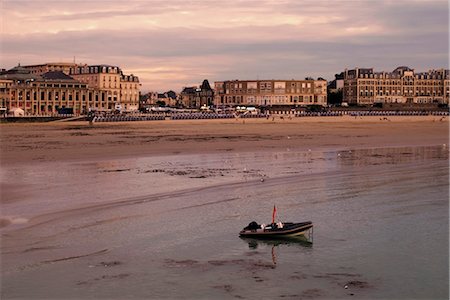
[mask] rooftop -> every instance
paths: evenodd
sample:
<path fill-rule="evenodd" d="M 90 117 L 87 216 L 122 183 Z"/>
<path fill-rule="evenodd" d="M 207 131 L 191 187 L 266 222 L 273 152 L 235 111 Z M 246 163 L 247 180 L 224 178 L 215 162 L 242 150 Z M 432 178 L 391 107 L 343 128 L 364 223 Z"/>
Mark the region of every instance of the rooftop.
<path fill-rule="evenodd" d="M 66 81 L 76 81 L 75 79 L 67 75 L 61 71 L 51 71 L 41 75 L 44 80 L 49 80 Z"/>

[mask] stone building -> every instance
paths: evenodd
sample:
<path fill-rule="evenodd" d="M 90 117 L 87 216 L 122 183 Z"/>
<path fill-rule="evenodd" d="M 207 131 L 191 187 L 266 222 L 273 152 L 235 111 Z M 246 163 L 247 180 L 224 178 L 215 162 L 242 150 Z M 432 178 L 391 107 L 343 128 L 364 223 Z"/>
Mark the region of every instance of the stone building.
<path fill-rule="evenodd" d="M 26 115 L 38 115 L 62 113 L 84 114 L 90 109 L 109 110 L 114 108 L 114 103 L 108 101 L 107 92 L 90 87 L 85 83 L 80 82 L 60 71 L 52 71 L 44 73 L 40 75 L 32 74 L 30 70 L 19 66 L 0 74 L 0 97 L 2 105 L 8 110 L 12 110 L 18 108 L 23 109 Z"/>
<path fill-rule="evenodd" d="M 450 75 L 449 70 L 441 69 L 417 73 L 408 67 L 403 66 L 397 68 L 391 72 L 374 72 L 372 68 L 358 68 L 350 70 L 345 70 L 344 75 L 343 101 L 350 104 L 361 105 L 370 105 L 376 103 L 381 103 L 438 104 L 448 104 L 450 93 L 449 86 Z"/>
<path fill-rule="evenodd" d="M 70 76 L 79 81 L 87 84 L 92 88 L 106 92 L 109 103 L 115 103 L 116 108 L 127 110 L 138 110 L 140 91 L 140 85 L 138 77 L 133 75 L 124 75 L 121 69 L 117 66 L 103 65 L 81 65 L 71 70 Z"/>
<path fill-rule="evenodd" d="M 52 71 L 60 71 L 66 74 L 70 74 L 77 66 L 77 64 L 73 63 L 68 63 L 60 62 L 58 63 L 48 63 L 35 65 L 31 65 L 23 66 L 25 68 L 29 70 L 31 74 L 40 75 Z"/>
<path fill-rule="evenodd" d="M 12 86 L 14 82 L 12 80 L 4 79 L 0 79 L 0 115 L 3 116 L 7 114 L 8 108 L 9 102 L 10 104 L 11 95 L 10 91 Z M 6 72 L 5 70 L 2 72 Z"/>
<path fill-rule="evenodd" d="M 195 103 L 196 95 L 199 90 L 199 88 L 198 88 L 194 86 L 190 87 L 184 87 L 180 94 L 180 101 L 183 107 L 195 107 Z"/>
<path fill-rule="evenodd" d="M 327 102 L 327 81 L 322 79 L 318 80 L 306 79 L 304 80 L 241 80 L 223 81 L 215 82 L 215 98 L 214 102 L 216 106 L 238 106 L 243 105 L 247 106 L 270 107 L 295 107 L 299 106 L 316 105 L 326 106 Z"/>
<path fill-rule="evenodd" d="M 34 75 L 41 75 L 50 71 L 60 71 L 83 83 L 88 84 L 89 88 L 93 88 L 106 93 L 108 104 L 114 103 L 113 109 L 133 110 L 137 110 L 139 105 L 140 85 L 138 77 L 133 75 L 125 75 L 119 67 L 108 65 L 93 65 L 69 63 L 47 63 L 43 64 L 23 66 Z"/>
<path fill-rule="evenodd" d="M 144 95 L 143 94 L 142 104 L 147 107 L 158 106 L 165 106 L 174 107 L 178 105 L 177 100 L 177 95 L 176 93 L 172 91 L 168 91 L 168 92 L 161 93 L 155 92 L 150 92 Z"/>
<path fill-rule="evenodd" d="M 211 87 L 207 79 L 205 79 L 199 87 L 184 87 L 180 94 L 181 102 L 184 107 L 193 108 L 200 108 L 206 106 L 210 106 L 214 104 L 214 91 Z"/>

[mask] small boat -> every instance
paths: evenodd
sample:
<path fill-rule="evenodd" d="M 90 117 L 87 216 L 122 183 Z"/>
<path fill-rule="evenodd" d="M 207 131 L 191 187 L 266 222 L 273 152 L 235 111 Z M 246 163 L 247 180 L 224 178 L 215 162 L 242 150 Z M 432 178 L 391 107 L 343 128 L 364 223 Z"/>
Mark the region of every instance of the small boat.
<path fill-rule="evenodd" d="M 304 222 L 298 223 L 287 222 L 283 223 L 282 222 L 274 223 L 267 225 L 260 225 L 253 221 L 238 234 L 242 237 L 265 237 L 269 238 L 282 237 L 288 237 L 299 236 L 303 235 L 314 227 L 311 221 Z"/>
<path fill-rule="evenodd" d="M 313 228 L 313 225 L 311 221 L 303 222 L 300 223 L 286 222 L 285 223 L 281 222 L 275 223 L 276 207 L 274 206 L 273 210 L 272 219 L 272 223 L 268 225 L 263 224 L 259 225 L 257 222 L 253 221 L 247 226 L 240 231 L 239 234 L 242 237 L 268 238 L 289 237 L 301 236 Z"/>

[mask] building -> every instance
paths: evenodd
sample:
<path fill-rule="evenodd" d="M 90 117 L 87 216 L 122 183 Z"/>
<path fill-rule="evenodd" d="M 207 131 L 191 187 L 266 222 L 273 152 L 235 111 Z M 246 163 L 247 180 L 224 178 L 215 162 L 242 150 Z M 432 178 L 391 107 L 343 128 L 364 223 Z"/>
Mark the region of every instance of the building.
<path fill-rule="evenodd" d="M 196 94 L 199 90 L 199 88 L 195 86 L 191 86 L 193 87 L 184 87 L 180 94 L 180 100 L 183 107 L 195 107 L 195 104 Z"/>
<path fill-rule="evenodd" d="M 341 74 L 335 74 L 335 79 L 329 82 L 327 88 L 327 99 L 328 105 L 342 105 L 343 92 L 344 82 L 344 72 L 339 73 Z M 346 103 L 343 105 L 347 105 Z"/>
<path fill-rule="evenodd" d="M 11 86 L 15 83 L 11 80 L 5 79 L 1 79 L 1 75 L 0 77 L 0 115 L 2 116 L 6 115 L 6 114 L 8 110 L 8 106 L 10 102 L 11 96 Z M 7 71 L 2 71 L 5 72 Z"/>
<path fill-rule="evenodd" d="M 172 91 L 167 91 L 169 92 L 162 93 L 154 92 L 150 92 L 142 96 L 142 105 L 147 106 L 145 107 L 158 106 L 166 106 L 173 107 L 177 106 L 177 95 L 176 93 Z"/>
<path fill-rule="evenodd" d="M 192 87 L 184 87 L 180 94 L 181 102 L 184 107 L 195 108 L 200 108 L 206 106 L 210 106 L 214 104 L 214 91 L 211 87 L 208 80 L 205 79 L 199 87 L 194 86 Z"/>
<path fill-rule="evenodd" d="M 32 75 L 41 75 L 48 72 L 55 71 L 60 71 L 70 76 L 74 79 L 86 84 L 90 87 L 106 93 L 108 104 L 114 103 L 114 108 L 126 110 L 137 110 L 139 105 L 140 85 L 138 77 L 133 75 L 125 75 L 119 67 L 108 65 L 94 65 L 67 63 L 48 63 L 36 65 L 29 65 L 23 67 L 29 70 Z"/>
<path fill-rule="evenodd" d="M 72 73 L 73 71 L 77 66 L 77 64 L 73 63 L 67 63 L 62 62 L 58 63 L 48 63 L 35 65 L 31 65 L 23 66 L 25 68 L 29 70 L 31 74 L 40 75 L 41 75 L 48 72 L 55 71 L 60 71 L 68 75 Z"/>
<path fill-rule="evenodd" d="M 60 71 L 52 71 L 44 73 L 40 75 L 32 74 L 30 70 L 19 66 L 0 74 L 0 97 L 2 105 L 9 111 L 19 108 L 23 110 L 26 115 L 43 115 L 61 113 L 85 114 L 89 109 L 108 110 L 114 109 L 114 103 L 108 102 L 107 93 L 98 89 L 90 88 L 87 84 L 80 82 Z"/>
<path fill-rule="evenodd" d="M 71 70 L 70 76 L 79 81 L 87 84 L 91 87 L 98 90 L 106 92 L 109 103 L 115 103 L 115 107 L 124 110 L 138 110 L 139 105 L 140 85 L 138 77 L 133 75 L 125 75 L 119 67 L 107 65 L 81 65 Z"/>
<path fill-rule="evenodd" d="M 450 75 L 449 70 L 441 69 L 417 73 L 408 67 L 403 66 L 397 68 L 391 72 L 374 72 L 372 68 L 358 68 L 350 70 L 345 70 L 344 77 L 343 102 L 355 105 L 370 105 L 376 103 L 427 104 L 448 104 L 450 94 L 449 87 Z"/>
<path fill-rule="evenodd" d="M 343 90 L 344 84 L 344 72 L 339 73 L 341 74 L 335 74 L 335 79 L 328 83 L 327 90 L 328 88 L 328 92 L 335 93 L 336 93 Z"/>
<path fill-rule="evenodd" d="M 215 98 L 214 103 L 218 106 L 238 106 L 279 107 L 283 107 L 291 108 L 299 106 L 317 105 L 326 106 L 327 102 L 327 82 L 323 79 L 318 80 L 308 79 L 303 80 L 243 80 L 223 81 L 215 82 Z"/>
<path fill-rule="evenodd" d="M 195 107 L 212 106 L 214 103 L 214 91 L 211 87 L 208 80 L 205 79 L 202 83 L 199 91 L 197 91 L 196 103 Z"/>

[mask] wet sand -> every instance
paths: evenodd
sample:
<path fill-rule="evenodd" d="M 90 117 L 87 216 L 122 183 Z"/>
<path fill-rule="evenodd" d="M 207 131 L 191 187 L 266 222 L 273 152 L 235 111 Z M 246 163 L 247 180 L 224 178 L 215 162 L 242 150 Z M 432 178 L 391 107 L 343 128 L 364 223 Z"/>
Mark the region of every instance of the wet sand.
<path fill-rule="evenodd" d="M 373 117 L 308 118 L 288 120 L 212 120 L 111 123 L 99 123 L 89 126 L 88 122 L 1 125 L 1 214 L 0 218 L 2 277 L 1 298 L 84 299 L 142 299 L 297 298 L 312 299 L 335 298 L 448 298 L 448 121 L 431 117 L 390 117 L 388 121 Z M 278 244 L 241 240 L 236 233 L 251 220 L 266 221 L 275 202 L 283 221 L 314 220 L 314 246 L 297 243 Z"/>
<path fill-rule="evenodd" d="M 266 120 L 262 119 L 230 120 L 191 120 L 103 123 L 95 123 L 91 126 L 86 122 L 48 123 L 34 124 L 0 124 L 1 141 L 1 164 L 27 163 L 33 161 L 44 161 L 99 160 L 113 158 L 156 155 L 191 154 L 231 152 L 304 150 L 312 149 L 321 150 L 334 150 L 358 148 L 421 146 L 448 144 L 449 134 L 448 119 L 434 116 L 390 117 L 386 121 L 379 117 L 321 117 Z"/>

